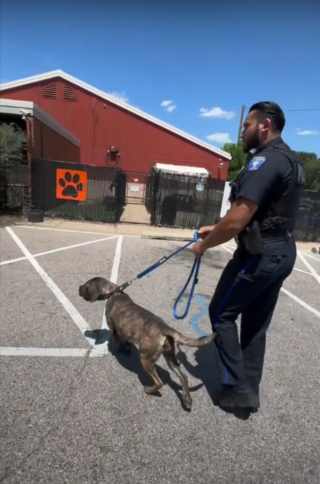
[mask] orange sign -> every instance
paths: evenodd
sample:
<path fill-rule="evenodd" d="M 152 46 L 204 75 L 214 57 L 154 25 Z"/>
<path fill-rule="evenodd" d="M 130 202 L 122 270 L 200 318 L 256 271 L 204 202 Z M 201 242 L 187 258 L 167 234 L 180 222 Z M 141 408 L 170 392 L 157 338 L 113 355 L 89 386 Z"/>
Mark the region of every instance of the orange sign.
<path fill-rule="evenodd" d="M 56 169 L 56 198 L 61 199 L 81 201 L 86 201 L 87 193 L 87 173 L 83 171 L 64 169 Z"/>

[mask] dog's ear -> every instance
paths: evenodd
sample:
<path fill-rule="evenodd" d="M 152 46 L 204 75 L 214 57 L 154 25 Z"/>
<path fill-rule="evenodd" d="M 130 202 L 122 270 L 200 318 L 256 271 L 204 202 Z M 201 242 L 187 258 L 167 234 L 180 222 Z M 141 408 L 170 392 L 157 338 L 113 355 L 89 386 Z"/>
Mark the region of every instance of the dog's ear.
<path fill-rule="evenodd" d="M 91 292 L 90 293 L 90 301 L 91 303 L 96 302 L 101 295 L 101 292 L 99 291 L 95 290 Z"/>

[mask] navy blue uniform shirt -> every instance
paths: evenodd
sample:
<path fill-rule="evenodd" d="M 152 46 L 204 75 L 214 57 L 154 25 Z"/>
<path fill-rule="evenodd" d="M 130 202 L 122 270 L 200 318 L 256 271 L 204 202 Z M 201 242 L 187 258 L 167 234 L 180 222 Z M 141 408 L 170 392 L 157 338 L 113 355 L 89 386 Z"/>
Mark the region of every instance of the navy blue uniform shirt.
<path fill-rule="evenodd" d="M 263 211 L 269 208 L 270 203 L 278 196 L 285 194 L 289 186 L 293 174 L 292 165 L 286 156 L 282 153 L 278 151 L 265 151 L 271 146 L 282 143 L 284 143 L 280 136 L 267 143 L 261 148 L 255 152 L 251 160 L 245 166 L 239 175 L 238 180 L 236 180 L 237 188 L 236 200 L 241 197 L 250 200 L 259 206 L 255 218 Z"/>

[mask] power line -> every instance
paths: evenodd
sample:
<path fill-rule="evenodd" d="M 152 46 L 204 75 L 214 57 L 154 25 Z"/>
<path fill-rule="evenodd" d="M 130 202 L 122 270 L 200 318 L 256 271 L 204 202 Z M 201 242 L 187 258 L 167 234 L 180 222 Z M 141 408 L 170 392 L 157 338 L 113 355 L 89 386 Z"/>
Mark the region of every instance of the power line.
<path fill-rule="evenodd" d="M 309 111 L 320 111 L 320 108 L 309 108 L 305 109 L 294 109 L 286 110 L 286 112 L 294 112 Z"/>

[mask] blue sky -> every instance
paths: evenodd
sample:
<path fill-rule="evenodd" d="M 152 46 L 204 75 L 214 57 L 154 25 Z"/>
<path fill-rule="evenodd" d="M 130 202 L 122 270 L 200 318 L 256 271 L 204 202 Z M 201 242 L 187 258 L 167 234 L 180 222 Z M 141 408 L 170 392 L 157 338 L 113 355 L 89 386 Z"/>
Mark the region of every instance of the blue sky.
<path fill-rule="evenodd" d="M 142 1 L 76 1 L 45 3 L 33 0 L 29 2 L 1 0 L 1 81 L 6 82 L 56 69 L 60 69 L 104 91 L 125 97 L 130 104 L 177 127 L 219 147 L 227 140 L 236 141 L 242 103 L 248 107 L 259 100 L 275 100 L 284 109 L 287 121 L 283 136 L 293 149 L 320 153 L 320 1 L 289 2 L 261 2 L 248 0 L 244 2 L 199 0 L 195 2 L 178 0 L 152 2 Z M 173 101 L 165 106 L 161 106 L 162 101 Z"/>

